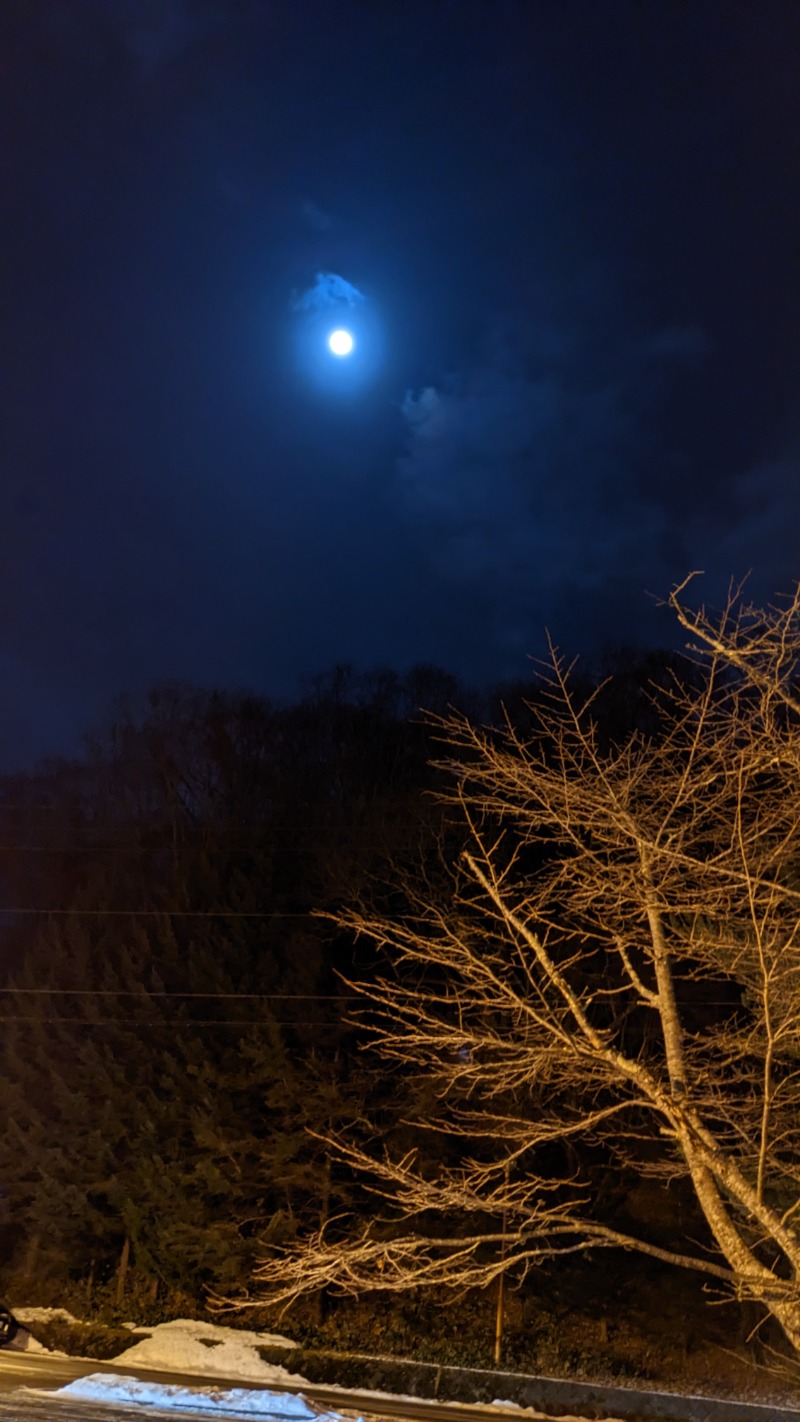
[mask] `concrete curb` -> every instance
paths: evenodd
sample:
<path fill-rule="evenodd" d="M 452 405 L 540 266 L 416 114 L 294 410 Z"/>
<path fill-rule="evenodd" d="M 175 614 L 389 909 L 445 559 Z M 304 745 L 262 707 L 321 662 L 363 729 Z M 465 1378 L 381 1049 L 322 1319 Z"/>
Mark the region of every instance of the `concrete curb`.
<path fill-rule="evenodd" d="M 358 1390 L 386 1391 L 441 1402 L 470 1402 L 488 1404 L 500 1398 L 521 1407 L 530 1407 L 555 1418 L 572 1413 L 588 1419 L 618 1419 L 622 1422 L 800 1422 L 800 1403 L 797 1408 L 669 1393 L 520 1374 L 457 1367 L 353 1353 L 336 1353 L 299 1347 L 290 1351 L 262 1349 L 264 1355 L 317 1385 L 332 1384 Z"/>

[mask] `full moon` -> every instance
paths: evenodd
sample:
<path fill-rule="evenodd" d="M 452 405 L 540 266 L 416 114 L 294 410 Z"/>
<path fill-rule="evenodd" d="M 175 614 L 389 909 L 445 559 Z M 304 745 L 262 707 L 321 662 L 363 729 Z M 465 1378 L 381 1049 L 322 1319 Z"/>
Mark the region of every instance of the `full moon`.
<path fill-rule="evenodd" d="M 333 354 L 339 357 L 343 357 L 348 355 L 352 352 L 354 344 L 353 338 L 349 331 L 342 329 L 336 329 L 330 335 L 328 339 L 328 344 L 330 349 Z"/>

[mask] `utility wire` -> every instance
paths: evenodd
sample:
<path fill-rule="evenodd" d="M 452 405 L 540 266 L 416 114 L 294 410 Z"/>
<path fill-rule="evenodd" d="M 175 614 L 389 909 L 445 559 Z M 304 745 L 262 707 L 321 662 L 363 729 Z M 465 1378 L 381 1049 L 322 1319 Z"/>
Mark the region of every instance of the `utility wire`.
<path fill-rule="evenodd" d="M 10 993 L 22 995 L 117 996 L 141 999 L 158 998 L 183 998 L 225 1000 L 232 999 L 282 1001 L 344 1001 L 341 994 L 294 994 L 263 992 L 259 993 L 239 993 L 160 990 L 82 989 L 51 987 L 30 988 L 26 987 L 5 986 L 0 988 L 0 993 Z"/>
<path fill-rule="evenodd" d="M 160 909 L 124 909 L 64 908 L 0 906 L 0 915 L 93 916 L 97 917 L 216 918 L 273 919 L 296 919 L 313 917 L 313 911 L 271 911 L 263 910 L 245 911 L 228 909 L 208 910 Z"/>
<path fill-rule="evenodd" d="M 312 1028 L 322 1031 L 352 1025 L 346 1022 L 303 1021 L 276 1019 L 271 1018 L 268 1024 L 262 1024 L 253 1019 L 193 1019 L 189 1021 L 173 1019 L 167 1021 L 151 1022 L 141 1018 L 75 1018 L 63 1016 L 48 1016 L 0 1015 L 0 1023 L 68 1024 L 80 1028 L 87 1026 L 129 1026 L 191 1031 L 199 1027 L 244 1027 L 252 1029 L 263 1025 Z"/>

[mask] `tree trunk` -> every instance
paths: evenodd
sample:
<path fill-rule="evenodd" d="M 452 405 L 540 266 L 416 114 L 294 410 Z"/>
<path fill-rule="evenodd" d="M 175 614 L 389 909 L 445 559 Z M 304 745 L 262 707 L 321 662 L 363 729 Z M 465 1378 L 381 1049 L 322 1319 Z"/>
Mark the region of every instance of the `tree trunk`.
<path fill-rule="evenodd" d="M 494 1352 L 493 1357 L 495 1365 L 499 1365 L 502 1358 L 502 1347 L 504 1320 L 504 1284 L 505 1276 L 501 1273 L 498 1278 L 498 1285 L 496 1306 Z"/>
<path fill-rule="evenodd" d="M 130 1259 L 130 1238 L 126 1235 L 121 1253 L 117 1276 L 116 1301 L 118 1307 L 121 1307 L 124 1300 L 125 1287 Z"/>
<path fill-rule="evenodd" d="M 41 1236 L 38 1231 L 33 1233 L 28 1241 L 23 1269 L 23 1276 L 26 1280 L 30 1280 L 34 1278 L 36 1271 L 41 1242 Z"/>
<path fill-rule="evenodd" d="M 738 1231 L 709 1169 L 694 1158 L 691 1149 L 684 1144 L 684 1150 L 698 1200 L 718 1246 L 733 1270 L 742 1280 L 747 1295 L 764 1306 L 780 1325 L 792 1346 L 800 1353 L 800 1301 L 796 1284 L 793 1291 L 787 1279 L 784 1293 L 779 1277 L 772 1270 L 760 1263 Z"/>

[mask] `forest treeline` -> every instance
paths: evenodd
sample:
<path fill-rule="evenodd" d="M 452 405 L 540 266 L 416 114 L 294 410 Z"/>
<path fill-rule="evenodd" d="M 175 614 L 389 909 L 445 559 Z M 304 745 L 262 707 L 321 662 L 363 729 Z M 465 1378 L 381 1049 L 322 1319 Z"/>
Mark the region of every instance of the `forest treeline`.
<path fill-rule="evenodd" d="M 205 1286 L 244 1287 L 263 1240 L 284 1239 L 354 1204 L 354 1183 L 334 1170 L 311 1134 L 352 1124 L 369 1108 L 390 1126 L 403 1093 L 361 1052 L 346 978 L 370 968 L 351 939 L 315 914 L 356 900 L 441 834 L 428 737 L 419 708 L 443 709 L 460 697 L 455 679 L 435 668 L 419 667 L 404 676 L 337 669 L 316 681 L 297 704 L 280 707 L 254 695 L 160 686 L 138 710 L 122 707 L 77 760 L 57 760 L 0 784 L 0 860 L 2 955 L 0 1066 L 4 1128 L 0 1136 L 0 1245 L 5 1278 L 104 1286 L 123 1262 L 140 1285 L 202 1297 Z"/>
<path fill-rule="evenodd" d="M 376 1206 L 359 1177 L 329 1153 L 320 1137 L 370 1131 L 394 1150 L 452 1151 L 452 1144 L 434 1135 L 422 1144 L 406 1123 L 426 1113 L 425 1082 L 386 1069 L 358 1025 L 359 999 L 349 984 L 382 970 L 379 948 L 336 925 L 335 916 L 359 902 L 390 916 L 403 907 L 396 885 L 422 861 L 434 881 L 437 863 L 454 862 L 464 834 L 439 790 L 435 718 L 454 706 L 485 724 L 513 723 L 524 736 L 533 685 L 509 687 L 478 697 L 437 668 L 419 667 L 405 675 L 339 669 L 317 680 L 296 704 L 283 706 L 253 695 L 170 686 L 156 688 L 139 708 L 121 706 L 77 760 L 56 760 L 0 783 L 0 883 L 2 890 L 0 1265 L 15 1291 L 84 1287 L 88 1298 L 110 1291 L 201 1299 L 209 1288 L 229 1295 L 245 1289 L 266 1246 L 303 1236 L 334 1216 L 370 1217 Z M 660 652 L 617 657 L 616 674 L 595 705 L 602 735 L 611 740 L 641 728 L 657 734 L 650 688 L 674 672 L 676 657 Z M 604 1179 L 601 1159 L 592 1163 L 598 1192 L 615 1208 L 638 1177 Z"/>

